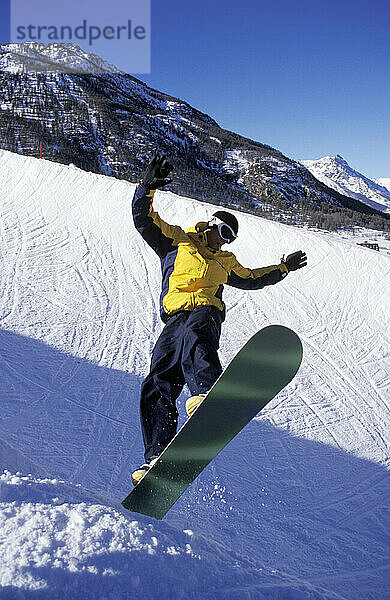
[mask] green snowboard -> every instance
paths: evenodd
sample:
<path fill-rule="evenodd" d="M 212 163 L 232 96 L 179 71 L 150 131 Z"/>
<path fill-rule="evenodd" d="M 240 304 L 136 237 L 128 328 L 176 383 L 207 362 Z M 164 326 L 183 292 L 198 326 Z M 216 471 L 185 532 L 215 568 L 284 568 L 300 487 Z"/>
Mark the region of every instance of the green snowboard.
<path fill-rule="evenodd" d="M 209 463 L 241 430 L 273 398 L 294 378 L 302 359 L 302 345 L 298 336 L 291 330 L 283 326 L 271 325 L 256 333 L 238 353 L 217 381 L 195 413 L 182 427 L 161 455 L 158 460 L 122 503 L 126 509 L 161 519 L 200 473 Z"/>

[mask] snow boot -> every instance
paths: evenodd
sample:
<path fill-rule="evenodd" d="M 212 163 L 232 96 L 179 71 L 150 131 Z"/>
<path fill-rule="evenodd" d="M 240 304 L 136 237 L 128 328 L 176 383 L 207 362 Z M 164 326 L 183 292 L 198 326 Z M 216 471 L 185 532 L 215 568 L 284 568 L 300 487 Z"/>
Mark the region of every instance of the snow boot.
<path fill-rule="evenodd" d="M 152 456 L 150 460 L 142 465 L 132 473 L 131 477 L 133 485 L 136 486 L 156 462 L 158 458 L 158 456 Z"/>
<path fill-rule="evenodd" d="M 192 415 L 202 402 L 206 396 L 207 394 L 205 393 L 201 393 L 203 394 L 196 395 L 189 398 L 186 402 L 186 411 L 189 417 L 193 416 Z"/>

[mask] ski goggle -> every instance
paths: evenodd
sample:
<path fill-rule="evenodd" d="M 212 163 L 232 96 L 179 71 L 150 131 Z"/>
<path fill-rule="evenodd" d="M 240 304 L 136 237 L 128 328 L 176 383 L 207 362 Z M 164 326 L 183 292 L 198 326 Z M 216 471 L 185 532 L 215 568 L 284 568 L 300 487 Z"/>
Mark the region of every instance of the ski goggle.
<path fill-rule="evenodd" d="M 209 222 L 209 227 L 216 228 L 221 239 L 223 239 L 226 243 L 230 243 L 234 241 L 237 237 L 237 235 L 234 231 L 228 224 L 221 220 L 217 217 L 213 217 Z"/>

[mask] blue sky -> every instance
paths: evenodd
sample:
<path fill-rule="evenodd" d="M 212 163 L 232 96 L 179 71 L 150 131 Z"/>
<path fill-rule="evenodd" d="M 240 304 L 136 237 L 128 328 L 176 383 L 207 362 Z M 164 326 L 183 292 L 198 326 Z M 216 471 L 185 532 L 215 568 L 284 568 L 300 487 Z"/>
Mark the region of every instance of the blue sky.
<path fill-rule="evenodd" d="M 390 0 L 313 0 L 266 2 L 262 0 L 246 0 L 242 3 L 231 0 L 186 2 L 175 0 L 152 0 L 151 41 L 151 73 L 136 75 L 148 85 L 182 99 L 211 116 L 223 127 L 272 146 L 294 159 L 318 158 L 322 156 L 340 154 L 356 169 L 370 177 L 390 177 Z M 2 17 L 1 36 L 5 40 L 4 21 Z M 117 61 L 123 63 L 123 54 Z"/>

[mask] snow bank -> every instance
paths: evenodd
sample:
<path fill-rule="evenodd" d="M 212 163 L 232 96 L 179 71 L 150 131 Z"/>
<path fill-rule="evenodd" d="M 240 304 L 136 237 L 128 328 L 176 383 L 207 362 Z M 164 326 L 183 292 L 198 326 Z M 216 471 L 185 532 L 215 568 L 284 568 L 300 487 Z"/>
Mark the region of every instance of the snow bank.
<path fill-rule="evenodd" d="M 249 562 L 244 561 L 225 548 L 221 548 L 188 530 L 182 532 L 160 524 L 156 527 L 144 518 L 133 520 L 122 510 L 102 505 L 85 490 L 54 479 L 40 479 L 6 472 L 0 478 L 1 503 L 0 526 L 8 544 L 1 554 L 0 581 L 2 598 L 18 598 L 29 597 L 27 590 L 34 593 L 34 597 L 66 600 L 83 597 L 114 600 L 141 597 L 146 599 L 165 598 L 206 598 L 227 599 L 256 598 L 261 589 L 273 589 L 275 593 L 285 588 L 283 575 L 274 571 L 262 570 L 260 586 L 258 573 Z M 319 594 L 312 586 L 289 579 L 288 594 L 301 593 L 303 598 L 331 598 L 336 596 Z"/>

